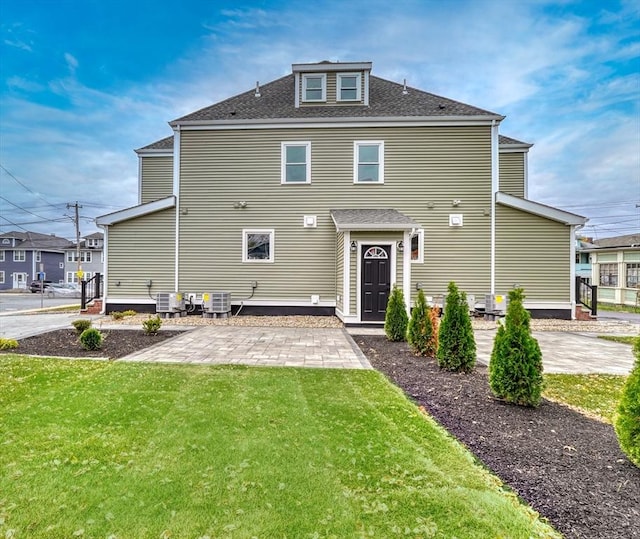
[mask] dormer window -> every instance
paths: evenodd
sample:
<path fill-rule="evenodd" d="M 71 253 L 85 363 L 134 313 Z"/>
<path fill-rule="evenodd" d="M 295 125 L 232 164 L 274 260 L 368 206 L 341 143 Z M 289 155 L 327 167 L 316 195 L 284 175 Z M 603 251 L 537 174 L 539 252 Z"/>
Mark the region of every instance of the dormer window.
<path fill-rule="evenodd" d="M 337 73 L 337 97 L 338 101 L 359 101 L 361 98 L 361 77 L 360 73 Z"/>
<path fill-rule="evenodd" d="M 315 102 L 326 102 L 326 74 L 322 73 L 323 74 L 304 74 L 302 78 L 303 82 L 303 101 L 308 102 L 310 101 Z"/>

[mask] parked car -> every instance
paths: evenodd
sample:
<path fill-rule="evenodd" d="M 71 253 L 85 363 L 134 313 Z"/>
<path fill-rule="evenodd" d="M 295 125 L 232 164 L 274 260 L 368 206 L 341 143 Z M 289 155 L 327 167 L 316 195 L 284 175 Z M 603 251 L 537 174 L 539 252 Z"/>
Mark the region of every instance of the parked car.
<path fill-rule="evenodd" d="M 45 290 L 47 289 L 51 286 L 52 282 L 48 280 L 44 280 L 46 281 L 32 281 L 30 284 L 29 289 L 32 293 L 36 293 L 41 292 L 44 288 Z"/>
<path fill-rule="evenodd" d="M 51 298 L 58 297 L 77 298 L 81 297 L 81 289 L 74 284 L 51 284 L 47 289 L 47 296 Z"/>

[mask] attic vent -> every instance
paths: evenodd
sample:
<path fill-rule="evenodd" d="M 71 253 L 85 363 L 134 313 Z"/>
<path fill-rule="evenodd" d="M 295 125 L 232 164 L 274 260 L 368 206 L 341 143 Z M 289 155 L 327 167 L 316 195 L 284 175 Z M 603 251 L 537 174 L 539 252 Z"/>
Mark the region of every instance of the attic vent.
<path fill-rule="evenodd" d="M 409 94 L 408 93 L 407 85 L 406 83 L 406 79 L 404 79 L 402 94 L 405 95 Z"/>
<path fill-rule="evenodd" d="M 260 91 L 259 85 L 259 81 L 256 81 L 255 97 L 259 97 L 261 96 Z"/>

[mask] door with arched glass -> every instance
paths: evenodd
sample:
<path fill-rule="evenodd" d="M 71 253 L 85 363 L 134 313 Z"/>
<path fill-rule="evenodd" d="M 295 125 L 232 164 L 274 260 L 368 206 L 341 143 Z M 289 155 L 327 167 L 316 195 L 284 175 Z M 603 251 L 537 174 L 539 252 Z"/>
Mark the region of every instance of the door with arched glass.
<path fill-rule="evenodd" d="M 382 245 L 362 245 L 361 274 L 361 321 L 383 321 L 385 317 L 386 307 L 390 289 L 390 277 L 391 273 L 390 260 L 390 246 Z"/>

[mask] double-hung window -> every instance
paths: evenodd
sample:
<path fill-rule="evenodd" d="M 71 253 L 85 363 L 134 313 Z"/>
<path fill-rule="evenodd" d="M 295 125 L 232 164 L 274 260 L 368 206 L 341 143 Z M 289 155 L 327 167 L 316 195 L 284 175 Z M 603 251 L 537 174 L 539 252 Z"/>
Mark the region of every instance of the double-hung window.
<path fill-rule="evenodd" d="M 640 288 L 640 263 L 626 263 L 626 288 Z"/>
<path fill-rule="evenodd" d="M 337 101 L 359 101 L 361 98 L 361 77 L 359 73 L 342 73 L 337 75 Z"/>
<path fill-rule="evenodd" d="M 311 183 L 311 142 L 283 142 L 281 150 L 282 158 L 281 183 L 285 184 L 304 183 Z"/>
<path fill-rule="evenodd" d="M 356 141 L 354 144 L 354 183 L 384 183 L 384 143 L 381 141 Z"/>
<path fill-rule="evenodd" d="M 243 249 L 243 262 L 274 262 L 274 236 L 275 234 L 273 229 L 243 229 L 242 247 Z"/>
<path fill-rule="evenodd" d="M 322 73 L 323 74 L 304 74 L 302 77 L 302 91 L 303 101 L 308 102 L 326 102 L 326 74 Z"/>
<path fill-rule="evenodd" d="M 610 286 L 614 287 L 618 286 L 618 263 L 603 263 L 605 264 L 600 264 L 599 268 L 600 286 Z"/>
<path fill-rule="evenodd" d="M 26 251 L 24 250 L 14 250 L 13 253 L 13 261 L 16 262 L 25 262 L 26 260 Z"/>

